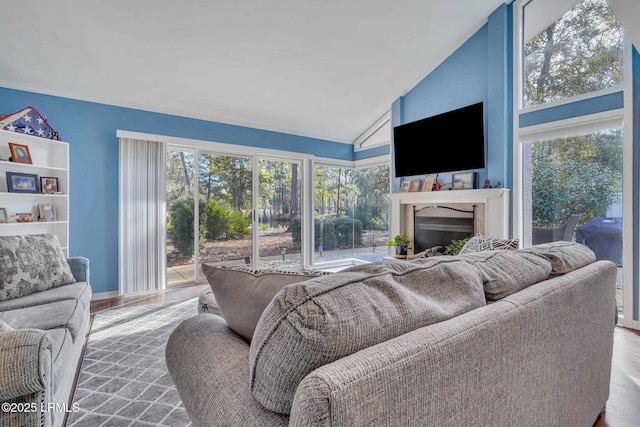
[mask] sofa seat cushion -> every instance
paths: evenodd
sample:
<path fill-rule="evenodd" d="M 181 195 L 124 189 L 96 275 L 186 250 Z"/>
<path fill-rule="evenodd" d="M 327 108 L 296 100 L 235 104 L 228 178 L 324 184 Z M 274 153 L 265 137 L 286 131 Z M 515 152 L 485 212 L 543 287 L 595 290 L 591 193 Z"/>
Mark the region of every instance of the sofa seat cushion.
<path fill-rule="evenodd" d="M 551 272 L 551 264 L 548 259 L 535 254 L 513 250 L 494 250 L 481 252 L 468 252 L 457 257 L 464 260 L 475 266 L 482 272 L 485 296 L 488 301 L 496 301 L 544 280 L 548 278 Z"/>
<path fill-rule="evenodd" d="M 583 267 L 596 261 L 596 257 L 593 251 L 588 247 L 579 243 L 563 241 L 556 241 L 537 245 L 521 249 L 523 251 L 542 256 L 548 259 L 551 263 L 552 269 L 551 276 L 553 277 L 565 274 Z"/>
<path fill-rule="evenodd" d="M 81 300 L 85 305 L 89 303 L 92 293 L 90 285 L 86 282 L 77 282 L 75 283 L 58 287 L 43 291 L 34 293 L 18 298 L 0 301 L 0 312 L 41 305 L 64 300 Z"/>
<path fill-rule="evenodd" d="M 317 368 L 368 347 L 430 324 L 446 320 L 486 304 L 481 272 L 469 262 L 452 257 L 427 258 L 420 263 L 404 262 L 374 263 L 352 267 L 335 274 L 315 278 L 285 287 L 275 296 L 264 311 L 256 328 L 250 348 L 251 389 L 254 396 L 267 409 L 280 413 L 289 414 L 297 385 L 308 374 Z"/>
<path fill-rule="evenodd" d="M 87 304 L 80 300 L 63 300 L 52 303 L 0 312 L 0 319 L 8 324 L 15 329 L 21 329 L 28 328 L 46 330 L 61 328 L 65 328 L 70 332 L 73 343 L 78 339 L 83 339 L 85 331 L 81 329 L 85 323 L 86 312 Z"/>
<path fill-rule="evenodd" d="M 58 237 L 51 234 L 41 234 L 38 235 L 0 236 L 0 290 L 0 300 L 6 300 L 21 297 L 33 293 L 76 282 L 62 249 Z"/>
<path fill-rule="evenodd" d="M 229 327 L 247 341 L 251 341 L 256 325 L 262 313 L 271 299 L 285 286 L 325 274 L 321 272 L 302 272 L 278 270 L 253 270 L 245 267 L 225 266 L 219 266 L 203 264 L 202 269 L 212 290 L 216 302 Z"/>

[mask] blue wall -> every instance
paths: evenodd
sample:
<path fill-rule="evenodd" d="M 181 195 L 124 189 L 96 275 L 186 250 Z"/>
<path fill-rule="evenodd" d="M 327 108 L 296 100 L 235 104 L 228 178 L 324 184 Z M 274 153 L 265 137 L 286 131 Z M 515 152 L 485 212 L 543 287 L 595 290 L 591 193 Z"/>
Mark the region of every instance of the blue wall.
<path fill-rule="evenodd" d="M 485 114 L 486 168 L 478 171 L 480 184 L 488 177 L 494 185 L 499 181 L 505 187 L 510 187 L 512 171 L 512 70 L 512 22 L 511 7 L 503 4 L 488 19 L 488 23 L 484 26 L 409 92 L 395 101 L 392 106 L 392 123 L 393 127 L 479 102 L 484 102 Z M 455 142 L 455 128 L 450 135 L 434 136 L 434 143 L 445 143 L 449 140 Z M 392 183 L 393 193 L 400 190 L 401 178 L 394 178 Z M 451 174 L 447 173 L 440 176 L 441 182 L 450 182 Z M 418 151 L 429 147 L 416 147 Z M 403 178 L 409 180 L 423 176 Z"/>
<path fill-rule="evenodd" d="M 93 293 L 117 291 L 118 273 L 118 142 L 116 135 L 117 129 L 139 132 L 289 151 L 342 160 L 353 160 L 354 155 L 352 146 L 347 144 L 212 122 L 113 106 L 8 89 L 0 87 L 0 114 L 9 114 L 29 106 L 34 108 L 47 117 L 49 123 L 70 146 L 70 237 L 69 254 L 85 256 L 91 260 Z M 372 151 L 360 152 L 362 158 L 376 153 Z"/>

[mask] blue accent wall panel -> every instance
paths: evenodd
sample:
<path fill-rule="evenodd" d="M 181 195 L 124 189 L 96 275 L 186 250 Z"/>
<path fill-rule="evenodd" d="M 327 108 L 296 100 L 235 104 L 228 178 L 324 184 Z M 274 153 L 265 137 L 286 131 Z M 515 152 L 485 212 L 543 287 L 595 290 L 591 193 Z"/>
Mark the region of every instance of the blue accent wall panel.
<path fill-rule="evenodd" d="M 512 103 L 513 94 L 512 71 L 512 6 L 503 4 L 488 18 L 488 22 L 431 73 L 405 95 L 392 104 L 392 125 L 397 126 L 480 102 L 484 102 L 485 112 L 485 138 L 486 168 L 479 170 L 479 186 L 488 177 L 494 186 L 499 180 L 504 187 L 510 188 L 512 180 L 513 112 Z M 450 144 L 455 142 L 456 133 L 453 128 L 448 135 L 435 135 L 423 146 L 416 146 L 416 152 L 428 149 L 428 144 Z M 392 186 L 394 192 L 399 191 L 401 179 L 395 177 L 394 171 Z M 450 174 L 446 173 L 439 178 L 446 183 L 450 178 Z M 420 176 L 403 178 L 407 179 L 422 178 Z"/>
<path fill-rule="evenodd" d="M 487 177 L 495 186 L 499 180 L 504 188 L 512 188 L 513 162 L 513 39 L 513 30 L 512 7 L 503 4 L 488 18 L 488 68 L 487 121 L 488 125 L 487 134 L 488 141 L 487 166 Z"/>
<path fill-rule="evenodd" d="M 354 152 L 354 161 L 361 160 L 390 154 L 390 145 L 381 146 L 365 150 L 359 151 Z"/>
<path fill-rule="evenodd" d="M 400 99 L 397 106 L 399 120 L 393 120 L 393 126 L 404 124 L 480 102 L 484 102 L 486 110 L 488 95 L 488 88 L 487 84 L 488 68 L 487 48 L 488 40 L 488 29 L 486 24 L 432 72 Z M 456 140 L 456 133 L 454 128 L 449 134 L 441 135 L 433 135 L 425 142 L 415 147 L 417 154 L 429 149 L 429 144 L 449 144 L 453 146 Z M 400 183 L 404 180 L 419 179 L 424 176 L 398 178 L 394 177 L 392 191 L 396 192 L 400 191 Z M 443 182 L 451 182 L 451 173 L 446 172 L 438 178 Z M 485 111 L 485 140 L 487 133 L 487 115 Z M 480 183 L 487 175 L 481 170 Z"/>
<path fill-rule="evenodd" d="M 624 100 L 623 91 L 585 100 L 565 104 L 536 111 L 520 114 L 519 119 L 519 126 L 520 128 L 561 120 L 618 109 L 624 107 Z"/>
<path fill-rule="evenodd" d="M 479 102 L 487 100 L 488 92 L 487 86 L 488 64 L 487 55 L 488 29 L 485 25 L 431 73 L 403 97 L 402 124 L 411 122 Z M 451 135 L 441 136 L 434 136 L 432 143 L 443 143 L 442 138 L 455 140 L 455 133 L 453 129 Z M 423 149 L 428 147 L 416 147 L 417 150 Z"/>
<path fill-rule="evenodd" d="M 86 256 L 91 260 L 93 293 L 99 293 L 117 290 L 118 274 L 118 169 L 119 145 L 116 133 L 117 129 L 139 132 L 289 151 L 348 161 L 353 160 L 353 145 L 250 128 L 88 102 L 9 89 L 0 88 L 0 114 L 8 114 L 29 106 L 33 107 L 46 117 L 51 125 L 70 146 L 70 236 L 69 255 L 74 256 Z"/>

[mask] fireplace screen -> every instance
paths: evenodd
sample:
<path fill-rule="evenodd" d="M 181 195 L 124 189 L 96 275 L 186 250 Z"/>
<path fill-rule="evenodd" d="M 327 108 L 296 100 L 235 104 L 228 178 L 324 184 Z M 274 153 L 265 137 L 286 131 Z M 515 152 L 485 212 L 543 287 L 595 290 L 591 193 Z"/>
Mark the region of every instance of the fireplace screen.
<path fill-rule="evenodd" d="M 474 211 L 462 210 L 448 207 L 434 206 L 429 206 L 414 211 L 414 253 L 418 253 L 437 246 L 447 247 L 453 240 L 461 240 L 474 235 Z"/>

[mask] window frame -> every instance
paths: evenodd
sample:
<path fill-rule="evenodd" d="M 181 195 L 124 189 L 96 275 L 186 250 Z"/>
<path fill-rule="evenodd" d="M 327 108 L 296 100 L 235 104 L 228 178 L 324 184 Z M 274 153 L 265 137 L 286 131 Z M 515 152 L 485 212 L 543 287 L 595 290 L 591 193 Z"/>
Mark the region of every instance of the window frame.
<path fill-rule="evenodd" d="M 633 320 L 634 308 L 637 309 L 640 301 L 634 301 L 634 289 L 638 287 L 639 264 L 636 260 L 640 238 L 637 228 L 638 220 L 633 209 L 638 184 L 634 178 L 633 118 L 632 55 L 632 45 L 625 31 L 623 49 L 623 78 L 620 86 L 603 89 L 563 99 L 529 107 L 523 107 L 524 97 L 523 28 L 524 6 L 533 0 L 515 0 L 513 4 L 513 113 L 513 181 L 512 216 L 513 236 L 521 241 L 524 235 L 523 172 L 523 143 L 537 139 L 559 137 L 569 134 L 610 127 L 616 123 L 623 128 L 623 219 L 623 259 L 624 271 L 623 308 L 625 315 L 619 316 L 619 325 L 640 330 L 640 320 Z M 623 108 L 561 120 L 552 121 L 520 128 L 520 115 L 595 98 L 608 94 L 623 92 Z"/>
<path fill-rule="evenodd" d="M 618 86 L 600 89 L 590 92 L 540 104 L 524 107 L 524 56 L 522 47 L 524 43 L 524 33 L 523 29 L 524 21 L 524 9 L 526 5 L 537 0 L 517 0 L 513 2 L 513 47 L 514 73 L 516 78 L 514 78 L 514 104 L 515 108 L 520 114 L 537 111 L 577 102 L 623 91 L 627 77 L 627 54 L 626 47 L 628 43 L 628 37 L 624 37 L 623 48 L 623 65 L 624 71 L 623 80 Z M 576 0 L 576 4 L 583 0 Z"/>

